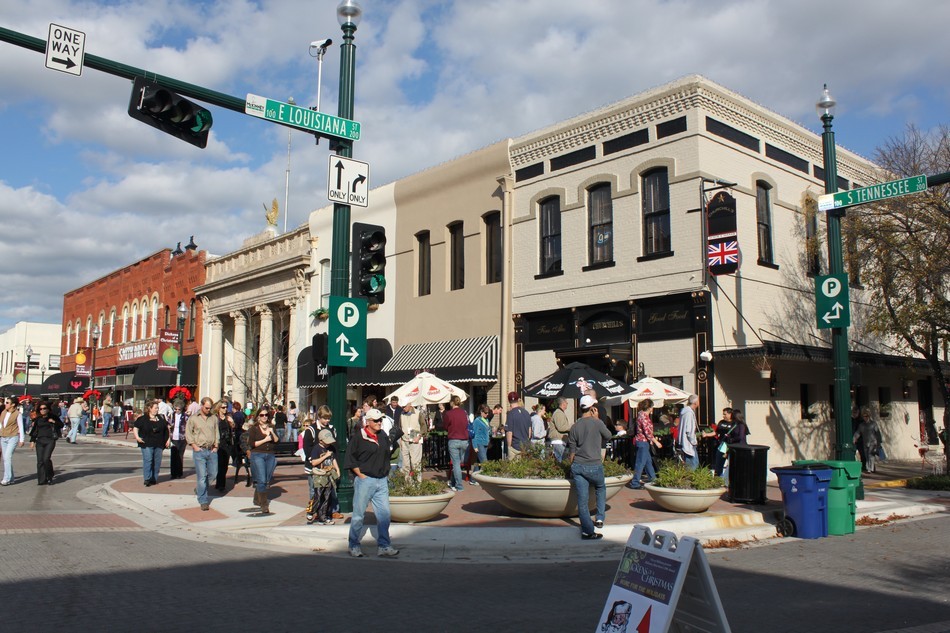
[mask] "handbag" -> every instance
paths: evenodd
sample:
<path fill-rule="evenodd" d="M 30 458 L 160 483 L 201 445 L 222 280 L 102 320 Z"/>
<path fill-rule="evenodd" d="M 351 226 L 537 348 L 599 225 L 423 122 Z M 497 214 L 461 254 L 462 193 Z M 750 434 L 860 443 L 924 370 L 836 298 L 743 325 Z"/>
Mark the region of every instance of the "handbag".
<path fill-rule="evenodd" d="M 726 442 L 721 442 L 719 446 L 718 447 L 718 451 L 723 454 L 727 454 L 728 450 L 728 446 Z"/>

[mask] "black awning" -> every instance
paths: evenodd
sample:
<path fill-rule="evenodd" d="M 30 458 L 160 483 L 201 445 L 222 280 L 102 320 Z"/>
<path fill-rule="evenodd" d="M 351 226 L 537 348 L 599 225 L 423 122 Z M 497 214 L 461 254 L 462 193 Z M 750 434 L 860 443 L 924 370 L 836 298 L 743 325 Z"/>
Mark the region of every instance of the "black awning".
<path fill-rule="evenodd" d="M 0 393 L 4 396 L 8 395 L 13 396 L 24 396 L 24 384 L 9 383 L 8 384 L 0 385 Z M 35 384 L 30 384 L 27 388 L 27 395 L 37 397 L 41 395 L 41 385 Z"/>
<path fill-rule="evenodd" d="M 381 382 L 381 369 L 392 357 L 392 347 L 388 339 L 370 338 L 367 342 L 367 360 L 366 367 L 355 367 L 347 369 L 347 378 L 348 386 L 380 385 L 397 384 L 390 382 Z M 313 359 L 312 346 L 307 346 L 298 354 L 297 363 L 297 388 L 322 388 L 327 386 L 328 374 L 327 358 Z"/>
<path fill-rule="evenodd" d="M 138 366 L 133 376 L 132 383 L 133 387 L 170 387 L 176 385 L 176 372 L 169 370 L 158 370 L 157 365 L 157 359 L 152 359 Z M 182 374 L 180 385 L 193 387 L 197 386 L 198 368 L 198 355 L 188 355 L 181 358 Z"/>
<path fill-rule="evenodd" d="M 828 348 L 773 341 L 765 341 L 763 345 L 757 346 L 713 351 L 715 360 L 735 360 L 760 358 L 765 356 L 770 360 L 778 360 L 812 362 L 832 362 L 832 350 Z M 871 367 L 896 368 L 912 368 L 928 372 L 931 368 L 926 359 L 858 351 L 849 351 L 848 355 L 850 364 Z"/>
<path fill-rule="evenodd" d="M 40 391 L 44 395 L 81 394 L 89 387 L 89 377 L 77 377 L 74 371 L 66 371 L 68 372 L 57 373 L 45 378 Z"/>

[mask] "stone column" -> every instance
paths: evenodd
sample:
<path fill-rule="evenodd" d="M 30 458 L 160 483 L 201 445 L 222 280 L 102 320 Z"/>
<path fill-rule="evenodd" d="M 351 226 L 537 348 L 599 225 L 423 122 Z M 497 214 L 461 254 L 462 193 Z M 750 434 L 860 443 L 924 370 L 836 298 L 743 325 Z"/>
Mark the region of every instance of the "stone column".
<path fill-rule="evenodd" d="M 258 393 L 257 399 L 265 399 L 269 402 L 273 400 L 273 395 L 276 385 L 273 354 L 273 312 L 267 304 L 255 307 L 260 316 L 260 342 L 259 346 L 257 388 Z"/>
<path fill-rule="evenodd" d="M 297 383 L 297 357 L 299 353 L 300 346 L 299 342 L 297 311 L 297 307 L 301 298 L 297 297 L 283 301 L 289 310 L 288 333 L 287 385 L 284 388 L 286 404 L 292 400 L 300 404 Z"/>
<path fill-rule="evenodd" d="M 244 405 L 247 401 L 247 357 L 248 353 L 247 346 L 247 319 L 242 311 L 230 312 L 230 315 L 234 321 L 234 348 L 232 366 L 232 399 L 237 401 Z"/>
<path fill-rule="evenodd" d="M 208 320 L 210 328 L 209 355 L 210 353 L 210 373 L 207 383 L 209 391 L 201 396 L 207 396 L 216 401 L 221 398 L 223 391 L 223 325 L 221 319 L 216 316 L 210 316 Z"/>

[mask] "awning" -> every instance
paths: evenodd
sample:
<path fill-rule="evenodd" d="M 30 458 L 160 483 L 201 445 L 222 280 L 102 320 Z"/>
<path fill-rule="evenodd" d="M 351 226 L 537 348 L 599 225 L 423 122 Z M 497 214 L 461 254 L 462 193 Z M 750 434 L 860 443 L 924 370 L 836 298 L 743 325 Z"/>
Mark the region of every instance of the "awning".
<path fill-rule="evenodd" d="M 367 352 L 366 367 L 352 367 L 347 370 L 347 378 L 348 386 L 384 385 L 398 384 L 391 382 L 381 382 L 380 376 L 383 365 L 392 358 L 392 346 L 388 340 L 379 338 L 369 338 L 367 342 Z M 313 346 L 307 346 L 298 354 L 297 363 L 297 387 L 310 389 L 326 387 L 328 378 L 327 358 L 313 359 Z"/>
<path fill-rule="evenodd" d="M 42 395 L 81 394 L 88 388 L 89 382 L 89 377 L 76 377 L 74 370 L 54 374 L 46 378 L 42 384 L 41 391 Z"/>
<path fill-rule="evenodd" d="M 168 387 L 176 385 L 176 372 L 169 370 L 158 370 L 156 358 L 145 362 L 138 366 L 133 376 L 132 383 L 133 387 Z M 197 386 L 198 368 L 198 355 L 188 355 L 181 358 L 182 375 L 180 384 L 184 386 Z"/>
<path fill-rule="evenodd" d="M 8 384 L 0 385 L 0 394 L 4 395 L 19 396 L 24 396 L 24 384 L 8 383 Z M 28 387 L 27 394 L 31 396 L 36 397 L 41 395 L 41 385 L 35 384 L 30 384 Z"/>
<path fill-rule="evenodd" d="M 474 338 L 458 339 L 403 345 L 387 364 L 382 368 L 384 384 L 400 384 L 406 382 L 419 371 L 426 371 L 436 375 L 444 380 L 454 381 L 497 382 L 499 347 L 497 336 L 484 336 Z"/>
<path fill-rule="evenodd" d="M 767 356 L 770 361 L 777 360 L 813 362 L 832 362 L 832 350 L 828 348 L 773 341 L 765 341 L 763 345 L 758 346 L 721 350 L 714 350 L 714 360 L 728 360 L 751 359 Z M 849 351 L 848 355 L 850 364 L 871 367 L 897 368 L 901 369 L 912 368 L 928 372 L 931 368 L 925 359 L 868 352 Z"/>

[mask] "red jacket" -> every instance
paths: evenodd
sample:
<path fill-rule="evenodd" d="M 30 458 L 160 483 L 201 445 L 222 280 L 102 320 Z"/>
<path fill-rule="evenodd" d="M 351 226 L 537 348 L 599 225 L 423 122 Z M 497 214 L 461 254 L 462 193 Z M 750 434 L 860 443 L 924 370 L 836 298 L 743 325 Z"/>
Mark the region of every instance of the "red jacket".
<path fill-rule="evenodd" d="M 460 408 L 454 408 L 443 412 L 443 425 L 447 433 L 448 440 L 468 440 L 468 417 L 464 410 Z"/>

